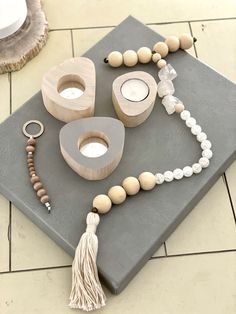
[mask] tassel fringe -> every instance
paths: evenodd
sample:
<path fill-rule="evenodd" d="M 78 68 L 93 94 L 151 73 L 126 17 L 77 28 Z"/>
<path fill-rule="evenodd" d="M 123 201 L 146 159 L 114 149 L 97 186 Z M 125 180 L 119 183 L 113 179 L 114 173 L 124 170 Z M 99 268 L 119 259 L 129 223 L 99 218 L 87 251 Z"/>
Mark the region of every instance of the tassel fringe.
<path fill-rule="evenodd" d="M 98 239 L 95 233 L 100 220 L 99 215 L 91 211 L 87 216 L 86 223 L 87 221 L 87 227 L 86 231 L 82 236 L 76 249 L 74 260 L 72 266 L 72 288 L 70 296 L 70 300 L 69 307 L 74 308 L 81 309 L 86 311 L 90 311 L 98 309 L 105 305 L 106 298 L 99 280 L 96 262 L 98 249 Z"/>

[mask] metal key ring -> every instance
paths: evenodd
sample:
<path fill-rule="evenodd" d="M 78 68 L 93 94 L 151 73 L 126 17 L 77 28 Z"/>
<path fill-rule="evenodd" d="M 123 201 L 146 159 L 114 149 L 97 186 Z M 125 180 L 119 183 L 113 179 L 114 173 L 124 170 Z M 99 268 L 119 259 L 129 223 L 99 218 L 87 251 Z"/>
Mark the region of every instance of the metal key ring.
<path fill-rule="evenodd" d="M 36 120 L 30 120 L 26 122 L 23 126 L 22 130 L 24 135 L 27 137 L 32 138 L 30 137 L 36 138 L 42 135 L 44 131 L 44 127 L 42 123 L 40 121 Z M 35 134 L 31 134 L 26 131 L 27 127 L 31 124 L 37 124 L 40 128 L 39 132 Z"/>

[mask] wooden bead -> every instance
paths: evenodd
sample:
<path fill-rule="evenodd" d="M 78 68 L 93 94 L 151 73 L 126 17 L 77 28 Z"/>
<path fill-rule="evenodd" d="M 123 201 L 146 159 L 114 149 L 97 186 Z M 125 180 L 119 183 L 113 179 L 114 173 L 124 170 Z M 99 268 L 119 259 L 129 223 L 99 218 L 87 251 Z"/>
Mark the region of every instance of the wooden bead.
<path fill-rule="evenodd" d="M 139 178 L 140 185 L 143 190 L 149 190 L 153 189 L 156 183 L 155 176 L 155 175 L 150 172 L 144 172 L 140 174 L 138 180 Z"/>
<path fill-rule="evenodd" d="M 50 199 L 48 195 L 46 195 L 48 194 L 44 195 L 40 198 L 40 202 L 44 204 L 48 202 L 49 202 Z"/>
<path fill-rule="evenodd" d="M 123 180 L 122 185 L 128 195 L 134 195 L 138 193 L 140 189 L 140 184 L 137 178 L 131 176 L 129 177 L 128 177 Z"/>
<path fill-rule="evenodd" d="M 174 52 L 178 50 L 180 47 L 180 41 L 178 37 L 176 36 L 168 36 L 165 41 L 165 42 L 167 45 L 170 52 Z"/>
<path fill-rule="evenodd" d="M 193 37 L 191 35 L 187 34 L 183 34 L 179 37 L 180 43 L 180 48 L 184 50 L 187 49 L 191 48 L 193 45 Z"/>
<path fill-rule="evenodd" d="M 40 182 L 36 182 L 33 186 L 34 190 L 37 191 L 42 188 L 43 188 L 43 184 L 39 181 Z M 32 178 L 34 178 L 33 176 Z"/>
<path fill-rule="evenodd" d="M 34 161 L 35 160 L 31 157 L 29 158 L 27 158 L 27 163 L 33 163 Z"/>
<path fill-rule="evenodd" d="M 35 171 L 35 168 L 33 167 L 29 167 L 29 171 Z"/>
<path fill-rule="evenodd" d="M 112 204 L 110 199 L 107 195 L 103 194 L 99 194 L 101 195 L 97 195 L 93 200 L 93 207 L 95 207 L 98 211 L 98 213 L 103 214 L 104 214 L 110 211 Z"/>
<path fill-rule="evenodd" d="M 175 104 L 175 110 L 177 113 L 181 113 L 185 108 L 183 104 L 182 103 L 179 103 Z"/>
<path fill-rule="evenodd" d="M 108 195 L 111 200 L 113 204 L 120 204 L 125 201 L 126 197 L 126 193 L 123 187 L 116 185 L 118 186 L 114 186 L 109 189 L 108 194 Z"/>
<path fill-rule="evenodd" d="M 161 59 L 161 55 L 158 53 L 154 53 L 152 56 L 152 60 L 155 64 L 156 63 Z"/>
<path fill-rule="evenodd" d="M 139 62 L 145 64 L 151 61 L 152 57 L 152 52 L 150 48 L 146 47 L 142 47 L 138 49 L 137 53 Z"/>
<path fill-rule="evenodd" d="M 118 51 L 114 51 L 110 53 L 107 58 L 109 65 L 113 67 L 120 67 L 123 63 L 123 55 Z"/>
<path fill-rule="evenodd" d="M 30 171 L 29 174 L 31 176 L 35 175 L 37 173 L 34 171 Z"/>
<path fill-rule="evenodd" d="M 167 63 L 166 62 L 164 59 L 160 59 L 157 63 L 157 67 L 161 69 L 162 68 L 165 66 L 166 66 Z"/>
<path fill-rule="evenodd" d="M 46 194 L 46 190 L 44 189 L 39 189 L 37 192 L 37 196 L 40 197 L 41 197 Z"/>
<path fill-rule="evenodd" d="M 40 178 L 37 176 L 35 176 L 31 178 L 31 183 L 33 184 L 40 181 Z"/>
<path fill-rule="evenodd" d="M 135 66 L 136 65 L 138 61 L 138 57 L 136 52 L 133 50 L 128 50 L 124 52 L 123 56 L 124 64 L 129 67 Z"/>
<path fill-rule="evenodd" d="M 33 138 L 29 138 L 27 142 L 28 146 L 29 145 L 35 146 L 36 142 L 37 141 Z"/>
<path fill-rule="evenodd" d="M 166 43 L 162 42 L 158 42 L 154 45 L 153 50 L 156 52 L 160 54 L 162 58 L 166 57 L 168 53 L 169 49 L 168 51 L 168 47 Z"/>
<path fill-rule="evenodd" d="M 30 162 L 32 163 L 28 163 L 27 167 L 28 165 L 28 168 L 33 167 L 34 167 L 34 163 Z"/>
<path fill-rule="evenodd" d="M 35 147 L 30 145 L 29 145 L 27 147 L 26 145 L 26 150 L 29 154 L 29 152 L 34 152 L 35 151 Z"/>

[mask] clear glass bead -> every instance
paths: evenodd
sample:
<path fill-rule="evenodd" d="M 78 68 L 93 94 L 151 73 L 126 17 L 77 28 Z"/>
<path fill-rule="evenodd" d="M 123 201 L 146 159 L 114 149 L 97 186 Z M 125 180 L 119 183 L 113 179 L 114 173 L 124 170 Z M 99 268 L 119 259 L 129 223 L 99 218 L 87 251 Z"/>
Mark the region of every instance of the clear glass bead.
<path fill-rule="evenodd" d="M 157 88 L 158 96 L 161 98 L 167 95 L 172 95 L 175 91 L 174 86 L 171 80 L 163 80 L 165 81 L 161 81 L 157 84 Z"/>
<path fill-rule="evenodd" d="M 174 113 L 175 111 L 175 105 L 181 103 L 182 105 L 182 102 L 176 97 L 172 95 L 168 95 L 166 96 L 162 99 L 162 103 L 166 110 L 169 115 Z"/>
<path fill-rule="evenodd" d="M 206 133 L 202 132 L 200 132 L 197 136 L 197 140 L 200 142 L 202 142 L 207 139 L 207 137 Z"/>
<path fill-rule="evenodd" d="M 171 80 L 171 81 L 177 77 L 177 74 L 174 68 L 169 64 L 168 64 L 162 68 L 158 73 L 158 76 L 161 81 L 167 80 Z"/>
<path fill-rule="evenodd" d="M 207 149 L 211 149 L 212 145 L 210 141 L 209 140 L 205 140 L 201 142 L 201 147 L 203 150 Z"/>
<path fill-rule="evenodd" d="M 187 110 L 183 110 L 180 114 L 181 119 L 184 120 L 185 120 L 189 119 L 191 115 L 189 111 Z"/>
<path fill-rule="evenodd" d="M 202 132 L 200 131 L 202 130 L 201 127 L 202 126 L 200 126 L 196 124 L 197 125 L 195 125 L 191 128 L 191 132 L 193 135 L 197 135 Z"/>

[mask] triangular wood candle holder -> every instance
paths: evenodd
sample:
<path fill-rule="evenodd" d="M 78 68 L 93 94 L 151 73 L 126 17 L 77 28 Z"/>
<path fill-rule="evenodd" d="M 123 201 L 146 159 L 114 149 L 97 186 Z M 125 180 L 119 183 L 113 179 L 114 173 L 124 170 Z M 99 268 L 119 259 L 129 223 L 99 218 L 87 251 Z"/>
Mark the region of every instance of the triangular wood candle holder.
<path fill-rule="evenodd" d="M 82 57 L 77 58 L 71 58 L 52 68 L 44 75 L 42 82 L 42 87 L 41 87 L 44 104 L 48 112 L 52 114 L 55 118 L 64 122 L 68 122 L 85 117 L 89 117 L 94 114 L 95 92 L 96 77 L 95 76 L 95 68 L 94 64 L 90 59 Z M 60 95 L 60 91 L 68 87 L 78 87 L 84 90 L 84 93 L 79 98 L 69 99 L 64 98 Z"/>
<path fill-rule="evenodd" d="M 82 177 L 89 180 L 100 180 L 105 178 L 113 172 L 120 162 L 123 152 L 125 133 L 125 129 L 123 123 L 116 119 L 108 117 L 90 117 L 71 122 L 62 127 L 59 137 L 61 153 L 69 166 Z M 80 146 L 82 142 L 91 137 L 95 137 L 101 139 L 106 142 L 108 149 L 104 155 L 94 158 L 90 158 L 83 155 L 80 151 Z"/>

